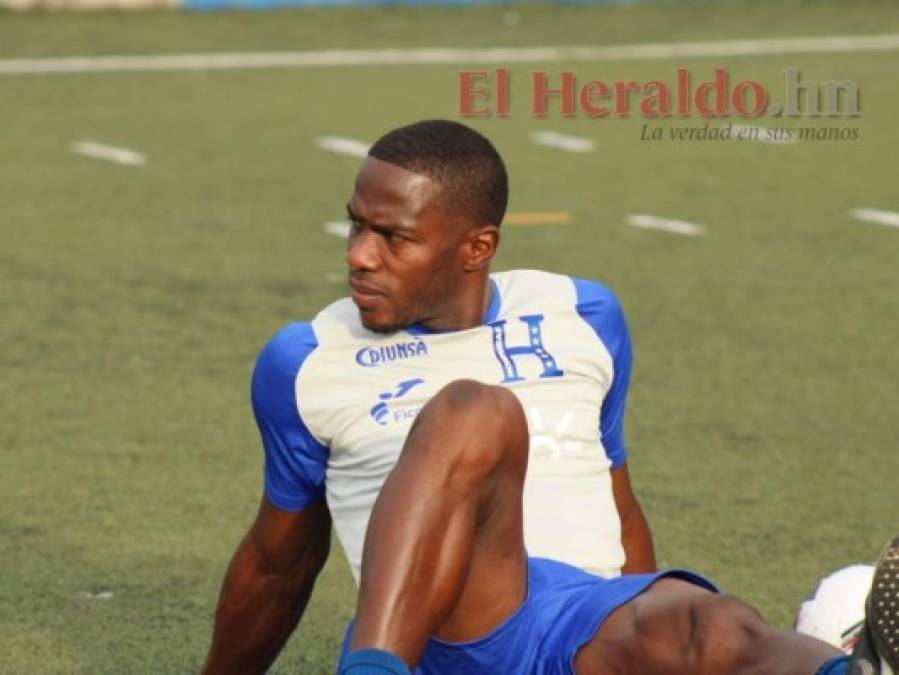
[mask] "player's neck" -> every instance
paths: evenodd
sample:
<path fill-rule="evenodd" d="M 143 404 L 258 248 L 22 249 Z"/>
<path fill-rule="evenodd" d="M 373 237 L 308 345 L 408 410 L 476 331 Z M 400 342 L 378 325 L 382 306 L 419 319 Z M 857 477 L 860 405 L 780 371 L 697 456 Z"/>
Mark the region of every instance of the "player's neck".
<path fill-rule="evenodd" d="M 482 324 L 492 301 L 493 287 L 486 275 L 475 284 L 471 284 L 469 288 L 462 289 L 453 299 L 452 303 L 439 316 L 419 322 L 421 326 L 435 332 L 455 331 L 468 329 Z"/>

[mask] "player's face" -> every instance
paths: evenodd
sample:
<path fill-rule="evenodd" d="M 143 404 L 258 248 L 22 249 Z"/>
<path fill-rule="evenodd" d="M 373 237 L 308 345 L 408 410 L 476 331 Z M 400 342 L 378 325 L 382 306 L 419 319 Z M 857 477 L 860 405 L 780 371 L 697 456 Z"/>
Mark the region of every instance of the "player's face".
<path fill-rule="evenodd" d="M 427 323 L 439 318 L 451 303 L 454 290 L 462 274 L 458 251 L 465 232 L 434 204 L 438 186 L 428 178 L 370 156 L 365 160 L 357 178 L 354 192 L 347 206 L 351 227 L 347 245 L 347 259 L 353 300 L 359 309 L 363 326 L 375 332 L 391 332 L 418 322 Z"/>

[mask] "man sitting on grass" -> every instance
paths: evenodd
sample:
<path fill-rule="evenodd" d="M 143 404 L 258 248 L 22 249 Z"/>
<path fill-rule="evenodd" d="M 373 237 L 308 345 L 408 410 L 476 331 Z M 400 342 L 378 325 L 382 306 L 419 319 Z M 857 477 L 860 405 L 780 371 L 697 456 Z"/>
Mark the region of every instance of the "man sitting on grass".
<path fill-rule="evenodd" d="M 358 612 L 346 635 L 339 671 L 348 675 L 417 673 L 421 675 L 744 675 L 889 675 L 899 660 L 899 630 L 896 618 L 899 538 L 886 549 L 876 570 L 865 633 L 851 665 L 838 650 L 810 637 L 771 628 L 744 602 L 721 594 L 704 578 L 685 570 L 654 571 L 650 535 L 626 479 L 621 428 L 631 351 L 622 314 L 614 295 L 597 283 L 536 271 L 489 274 L 507 201 L 507 176 L 499 154 L 483 136 L 460 124 L 430 120 L 392 131 L 375 143 L 360 170 L 348 208 L 352 224 L 346 253 L 353 296 L 326 307 L 312 322 L 287 325 L 262 351 L 253 376 L 253 404 L 265 448 L 265 495 L 256 520 L 236 552 L 224 582 L 205 673 L 264 673 L 298 622 L 328 553 L 332 520 L 359 582 Z M 554 439 L 537 438 L 527 419 L 556 422 Z"/>

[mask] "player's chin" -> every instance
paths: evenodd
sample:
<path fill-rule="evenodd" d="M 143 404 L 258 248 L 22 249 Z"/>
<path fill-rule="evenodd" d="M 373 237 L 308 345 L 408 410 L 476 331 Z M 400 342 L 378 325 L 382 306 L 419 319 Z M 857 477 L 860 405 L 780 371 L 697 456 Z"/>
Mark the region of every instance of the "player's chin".
<path fill-rule="evenodd" d="M 364 327 L 372 332 L 381 333 L 392 333 L 402 327 L 397 322 L 395 317 L 392 313 L 378 310 L 359 307 L 361 323 Z"/>

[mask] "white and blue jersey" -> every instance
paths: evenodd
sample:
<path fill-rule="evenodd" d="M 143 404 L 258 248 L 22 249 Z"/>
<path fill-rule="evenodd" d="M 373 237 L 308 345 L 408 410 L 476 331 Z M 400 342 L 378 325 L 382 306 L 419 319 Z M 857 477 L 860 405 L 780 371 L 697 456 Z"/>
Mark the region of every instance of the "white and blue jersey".
<path fill-rule="evenodd" d="M 253 375 L 252 400 L 265 451 L 265 495 L 281 510 L 298 511 L 325 495 L 340 540 L 358 583 L 365 531 L 377 494 L 397 458 L 415 415 L 433 395 L 452 380 L 465 378 L 508 387 L 519 399 L 527 415 L 530 435 L 530 458 L 524 492 L 525 543 L 530 555 L 549 557 L 601 575 L 617 576 L 624 561 L 619 518 L 612 495 L 610 470 L 626 462 L 623 422 L 632 351 L 623 313 L 612 292 L 598 283 L 540 271 L 520 270 L 491 274 L 492 298 L 482 324 L 463 331 L 433 332 L 417 325 L 389 334 L 377 334 L 362 327 L 358 310 L 349 297 L 335 302 L 308 323 L 293 323 L 280 330 L 263 349 Z"/>

